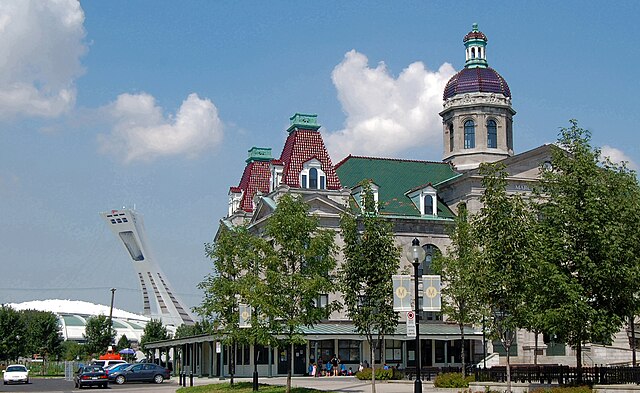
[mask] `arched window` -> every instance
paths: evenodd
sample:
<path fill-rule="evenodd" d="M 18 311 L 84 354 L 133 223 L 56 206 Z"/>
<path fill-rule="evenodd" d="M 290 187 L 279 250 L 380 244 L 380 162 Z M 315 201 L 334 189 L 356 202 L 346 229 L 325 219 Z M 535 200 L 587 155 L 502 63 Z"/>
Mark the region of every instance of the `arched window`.
<path fill-rule="evenodd" d="M 453 151 L 454 147 L 454 130 L 452 122 L 451 124 L 450 122 L 448 126 L 449 130 L 449 135 L 450 151 Z"/>
<path fill-rule="evenodd" d="M 429 195 L 425 195 L 427 196 L 424 196 L 424 214 L 431 215 L 433 214 L 433 209 L 434 205 L 433 196 Z"/>
<path fill-rule="evenodd" d="M 487 147 L 490 148 L 497 148 L 497 125 L 495 121 L 493 120 L 488 120 L 487 123 Z"/>
<path fill-rule="evenodd" d="M 466 149 L 470 149 L 475 148 L 475 125 L 473 121 L 471 120 L 467 120 L 464 124 L 464 148 Z"/>
<path fill-rule="evenodd" d="M 425 251 L 425 260 L 420 264 L 419 269 L 419 276 L 426 274 L 432 274 L 431 266 L 434 257 L 440 254 L 438 247 L 432 244 L 427 244 L 422 247 Z"/>
<path fill-rule="evenodd" d="M 309 171 L 309 188 L 313 189 L 317 189 L 318 187 L 318 172 L 316 168 L 311 168 Z"/>

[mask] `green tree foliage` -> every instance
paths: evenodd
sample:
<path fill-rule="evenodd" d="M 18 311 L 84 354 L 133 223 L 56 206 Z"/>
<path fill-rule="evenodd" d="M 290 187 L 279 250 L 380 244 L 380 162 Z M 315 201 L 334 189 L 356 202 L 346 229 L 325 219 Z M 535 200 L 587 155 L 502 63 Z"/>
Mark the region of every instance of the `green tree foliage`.
<path fill-rule="evenodd" d="M 635 174 L 623 165 L 615 165 L 608 161 L 602 162 L 599 150 L 590 145 L 591 133 L 579 127 L 576 121 L 572 119 L 570 127 L 561 129 L 558 143 L 561 148 L 554 152 L 551 170 L 543 171 L 541 183 L 542 201 L 540 206 L 541 232 L 545 237 L 545 258 L 555 269 L 557 293 L 548 301 L 551 317 L 550 331 L 576 349 L 576 360 L 581 378 L 582 345 L 587 342 L 610 342 L 612 337 L 622 326 L 630 311 L 638 309 L 637 304 L 639 289 L 639 206 L 640 194 Z"/>
<path fill-rule="evenodd" d="M 484 271 L 487 281 L 492 284 L 479 293 L 491 314 L 489 327 L 492 335 L 500 340 L 507 353 L 507 390 L 511 392 L 510 365 L 510 350 L 515 341 L 515 333 L 518 328 L 526 327 L 526 304 L 528 300 L 528 278 L 535 275 L 536 254 L 540 249 L 538 239 L 534 230 L 537 218 L 519 194 L 506 194 L 506 174 L 503 164 L 482 164 L 479 171 L 483 178 L 484 193 L 481 199 L 483 206 L 475 218 L 474 225 L 476 229 L 484 263 Z"/>
<path fill-rule="evenodd" d="M 224 343 L 231 346 L 230 372 L 232 385 L 234 380 L 235 360 L 235 346 L 237 342 L 249 342 L 247 334 L 255 330 L 240 329 L 239 324 L 239 297 L 244 297 L 243 301 L 248 302 L 247 296 L 259 303 L 261 297 L 252 296 L 259 288 L 264 288 L 262 283 L 252 277 L 259 267 L 255 264 L 265 259 L 263 251 L 268 245 L 265 240 L 251 233 L 246 226 L 239 226 L 231 228 L 222 226 L 214 243 L 204 245 L 206 253 L 212 260 L 214 272 L 206 276 L 199 286 L 204 292 L 204 298 L 200 305 L 195 308 L 196 312 L 203 317 L 202 327 L 211 330 L 221 338 Z M 178 334 L 193 334 L 193 328 L 186 328 Z M 250 286 L 252 282 L 256 283 L 255 287 Z"/>
<path fill-rule="evenodd" d="M 375 351 L 383 341 L 386 335 L 394 332 L 398 322 L 398 315 L 393 309 L 393 288 L 392 275 L 398 271 L 400 251 L 395 244 L 392 225 L 377 214 L 377 210 L 369 183 L 364 183 L 363 214 L 345 213 L 341 219 L 342 235 L 345 243 L 343 249 L 344 261 L 339 272 L 339 284 L 348 316 L 353 322 L 358 332 L 366 338 L 371 350 L 372 367 L 375 367 Z M 375 373 L 371 373 L 372 391 L 375 393 Z"/>
<path fill-rule="evenodd" d="M 131 347 L 131 343 L 127 336 L 123 334 L 119 339 L 116 345 L 116 348 L 118 351 L 129 348 Z"/>
<path fill-rule="evenodd" d="M 145 327 L 140 341 L 140 345 L 144 352 L 148 350 L 146 346 L 148 343 L 165 340 L 169 339 L 169 335 L 166 328 L 160 320 L 152 319 L 145 325 Z"/>
<path fill-rule="evenodd" d="M 447 250 L 446 255 L 436 255 L 432 268 L 436 274 L 441 275 L 442 289 L 442 313 L 448 316 L 449 320 L 457 323 L 460 331 L 462 342 L 464 342 L 464 329 L 465 325 L 477 323 L 481 321 L 486 309 L 482 297 L 478 296 L 478 292 L 487 287 L 484 271 L 484 265 L 476 236 L 472 227 L 466 206 L 461 203 L 458 208 L 458 215 L 455 220 L 455 224 L 449 232 L 451 243 Z M 460 354 L 462 363 L 463 377 L 465 372 L 465 355 L 464 346 L 461 346 Z"/>
<path fill-rule="evenodd" d="M 16 360 L 25 353 L 27 339 L 26 336 L 26 325 L 22 314 L 8 306 L 2 305 L 0 308 L 0 359 L 7 361 L 10 360 Z"/>
<path fill-rule="evenodd" d="M 61 344 L 63 340 L 56 315 L 50 312 L 31 310 L 22 311 L 26 327 L 27 347 L 26 349 L 27 355 L 41 354 L 45 362 L 50 359 L 56 359 L 61 353 Z"/>
<path fill-rule="evenodd" d="M 84 336 L 85 340 L 85 349 L 87 354 L 94 357 L 107 351 L 108 347 L 113 341 L 115 337 L 115 332 L 110 327 L 110 322 L 108 317 L 104 315 L 98 315 L 88 319 L 86 323 Z"/>
<path fill-rule="evenodd" d="M 204 320 L 202 321 L 198 321 L 193 325 L 189 325 L 183 324 L 178 327 L 174 336 L 174 338 L 180 338 L 189 337 L 206 334 L 212 334 L 212 329 L 211 325 L 208 321 Z"/>
<path fill-rule="evenodd" d="M 331 274 L 336 266 L 334 237 L 335 231 L 318 229 L 318 218 L 308 214 L 308 206 L 301 197 L 286 194 L 279 198 L 277 208 L 267 221 L 264 235 L 270 242 L 270 246 L 265 251 L 265 258 L 262 262 L 264 269 L 262 276 L 264 293 L 252 299 L 260 302 L 255 306 L 267 316 L 272 333 L 282 335 L 281 345 L 289 346 L 287 381 L 287 393 L 291 388 L 291 366 L 294 343 L 304 343 L 301 327 L 312 326 L 328 316 L 334 305 L 330 304 L 325 308 L 319 306 L 319 295 L 333 292 L 335 288 L 334 278 Z"/>
<path fill-rule="evenodd" d="M 64 360 L 70 361 L 84 359 L 86 355 L 84 351 L 85 347 L 77 342 L 73 341 L 64 341 L 61 345 L 61 349 L 63 361 Z"/>

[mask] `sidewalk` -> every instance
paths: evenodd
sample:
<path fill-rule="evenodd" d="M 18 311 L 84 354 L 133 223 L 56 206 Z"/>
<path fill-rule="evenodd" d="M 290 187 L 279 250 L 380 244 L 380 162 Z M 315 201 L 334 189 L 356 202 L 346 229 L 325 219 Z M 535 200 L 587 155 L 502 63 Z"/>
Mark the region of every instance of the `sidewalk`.
<path fill-rule="evenodd" d="M 343 377 L 292 377 L 292 387 L 304 387 L 327 391 L 348 392 L 352 393 L 361 392 L 371 392 L 371 385 L 370 381 L 361 381 L 354 377 L 341 376 Z M 414 385 L 414 381 L 404 380 L 398 381 L 376 381 L 376 393 L 400 393 L 413 392 Z M 280 385 L 286 385 L 286 377 L 259 377 L 259 384 Z M 222 381 L 217 378 L 200 378 L 194 377 L 194 386 L 206 385 L 216 383 L 229 383 L 228 377 Z M 432 381 L 423 381 L 423 392 L 429 392 L 436 393 L 440 391 L 449 393 L 452 389 L 434 389 Z M 234 382 L 251 382 L 252 378 L 234 378 Z M 189 381 L 187 378 L 187 386 L 189 386 Z M 179 378 L 174 380 L 178 382 Z"/>

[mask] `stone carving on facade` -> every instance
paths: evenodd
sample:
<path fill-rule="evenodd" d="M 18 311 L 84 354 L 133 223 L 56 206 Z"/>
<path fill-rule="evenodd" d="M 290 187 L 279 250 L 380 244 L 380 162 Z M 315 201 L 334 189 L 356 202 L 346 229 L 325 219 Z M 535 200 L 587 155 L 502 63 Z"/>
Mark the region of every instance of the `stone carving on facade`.
<path fill-rule="evenodd" d="M 485 104 L 504 106 L 511 107 L 511 98 L 493 93 L 468 93 L 463 95 L 451 97 L 444 102 L 444 110 L 456 106 L 458 106 Z"/>

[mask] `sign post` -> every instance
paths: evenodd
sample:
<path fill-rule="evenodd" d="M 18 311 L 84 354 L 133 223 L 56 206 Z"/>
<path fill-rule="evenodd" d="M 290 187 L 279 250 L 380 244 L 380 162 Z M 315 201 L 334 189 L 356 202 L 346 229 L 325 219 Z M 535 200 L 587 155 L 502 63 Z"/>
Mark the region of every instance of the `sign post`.
<path fill-rule="evenodd" d="M 415 338 L 416 336 L 416 322 L 415 315 L 414 311 L 409 311 L 406 313 L 406 317 L 407 323 L 406 322 L 407 337 L 411 338 Z"/>

